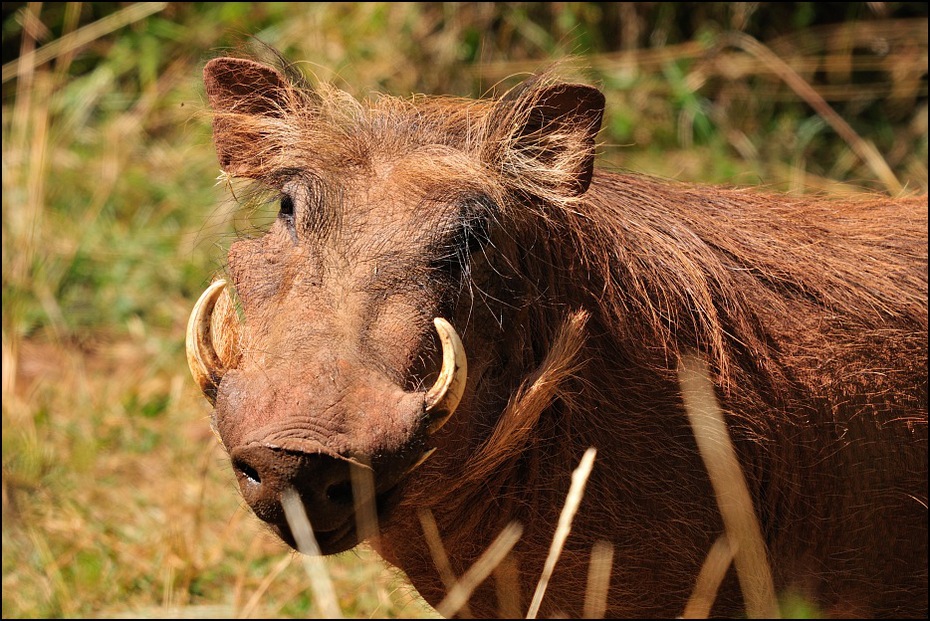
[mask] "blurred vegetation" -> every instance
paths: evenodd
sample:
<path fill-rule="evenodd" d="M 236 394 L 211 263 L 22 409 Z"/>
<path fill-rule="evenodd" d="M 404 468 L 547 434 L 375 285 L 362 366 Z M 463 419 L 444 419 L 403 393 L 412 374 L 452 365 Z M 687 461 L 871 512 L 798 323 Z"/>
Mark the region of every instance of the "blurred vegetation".
<path fill-rule="evenodd" d="M 495 92 L 554 62 L 605 90 L 608 108 L 601 137 L 602 165 L 683 180 L 759 185 L 792 192 L 927 191 L 927 3 L 518 3 L 10 3 L 3 3 L 2 149 L 3 617 L 138 616 L 317 616 L 301 565 L 242 507 L 230 469 L 208 426 L 209 408 L 189 379 L 182 345 L 189 308 L 220 264 L 237 225 L 236 209 L 219 185 L 200 79 L 203 62 L 255 37 L 361 98 L 376 90 L 402 95 L 418 92 L 479 96 Z M 328 562 L 346 617 L 432 616 L 405 581 L 364 547 Z"/>

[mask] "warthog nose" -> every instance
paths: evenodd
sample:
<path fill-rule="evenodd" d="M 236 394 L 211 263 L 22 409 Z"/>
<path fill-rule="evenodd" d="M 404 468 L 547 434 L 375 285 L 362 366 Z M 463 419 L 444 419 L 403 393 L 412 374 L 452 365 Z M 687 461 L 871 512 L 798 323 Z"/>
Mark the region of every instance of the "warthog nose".
<path fill-rule="evenodd" d="M 230 457 L 243 497 L 259 518 L 274 525 L 283 525 L 285 520 L 280 500 L 282 492 L 292 487 L 301 499 L 314 530 L 328 531 L 342 526 L 354 516 L 353 494 L 348 461 L 322 453 L 307 453 L 292 451 L 256 444 L 232 450 Z"/>

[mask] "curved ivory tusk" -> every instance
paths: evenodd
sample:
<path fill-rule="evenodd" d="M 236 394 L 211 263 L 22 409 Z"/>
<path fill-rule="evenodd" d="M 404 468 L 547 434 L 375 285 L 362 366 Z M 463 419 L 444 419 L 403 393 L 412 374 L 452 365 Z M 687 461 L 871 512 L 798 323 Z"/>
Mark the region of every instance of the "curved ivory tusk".
<path fill-rule="evenodd" d="M 216 393 L 223 369 L 222 363 L 214 348 L 211 325 L 213 310 L 226 285 L 226 281 L 221 279 L 211 284 L 200 297 L 191 312 L 186 333 L 186 350 L 188 362 L 192 375 L 211 404 L 215 405 Z"/>
<path fill-rule="evenodd" d="M 438 317 L 434 319 L 434 324 L 439 335 L 443 350 L 443 363 L 439 377 L 426 395 L 425 401 L 428 420 L 426 433 L 431 434 L 437 431 L 448 419 L 456 409 L 464 393 L 467 377 L 467 362 L 464 347 L 454 328 L 444 319 Z"/>
<path fill-rule="evenodd" d="M 211 344 L 219 363 L 220 369 L 224 372 L 237 366 L 241 355 L 240 322 L 229 288 L 225 288 L 217 300 L 210 317 L 210 330 Z"/>

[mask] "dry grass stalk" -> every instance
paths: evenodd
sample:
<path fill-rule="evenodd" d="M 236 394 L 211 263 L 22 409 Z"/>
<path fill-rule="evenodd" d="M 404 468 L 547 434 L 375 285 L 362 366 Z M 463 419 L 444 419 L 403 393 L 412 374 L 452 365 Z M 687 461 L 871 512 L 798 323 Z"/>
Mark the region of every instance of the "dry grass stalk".
<path fill-rule="evenodd" d="M 417 513 L 422 527 L 427 545 L 447 592 L 451 592 L 458 580 L 452 569 L 432 512 L 428 508 Z M 473 617 L 466 601 L 459 607 L 459 613 L 464 619 Z"/>
<path fill-rule="evenodd" d="M 0 373 L 2 373 L 2 399 L 5 403 L 9 399 L 14 398 L 16 374 L 18 366 L 18 357 L 19 349 L 16 342 L 16 333 L 12 332 L 8 335 L 5 329 L 2 332 L 2 363 Z M 4 478 L 4 491 L 6 490 Z M 7 507 L 5 500 L 3 506 Z M 5 409 L 3 414 L 6 415 Z"/>
<path fill-rule="evenodd" d="M 294 558 L 293 553 L 287 553 L 282 558 L 263 579 L 260 584 L 243 607 L 238 616 L 242 618 L 249 618 L 258 607 L 263 597 L 271 585 L 282 571 L 288 567 Z"/>
<path fill-rule="evenodd" d="M 686 605 L 681 617 L 685 619 L 701 619 L 708 618 L 720 586 L 733 560 L 734 552 L 725 534 L 721 535 L 712 546 L 697 578 L 694 590 Z"/>
<path fill-rule="evenodd" d="M 49 111 L 50 94 L 55 87 L 50 76 L 37 73 L 34 63 L 24 61 L 17 68 L 16 98 L 8 137 L 5 131 L 3 141 L 3 190 L 6 197 L 8 189 L 14 195 L 25 188 L 25 198 L 16 209 L 10 209 L 5 201 L 3 216 L 4 249 L 11 242 L 17 247 L 11 261 L 10 274 L 4 273 L 5 282 L 11 275 L 14 282 L 27 281 L 34 256 L 41 241 L 38 237 L 43 228 L 43 211 L 48 173 Z M 36 44 L 30 30 L 24 30 L 20 51 L 20 58 L 30 58 Z M 28 3 L 26 12 L 33 15 L 38 14 L 40 3 Z"/>
<path fill-rule="evenodd" d="M 865 141 L 855 131 L 829 104 L 816 90 L 789 65 L 756 39 L 744 33 L 732 32 L 725 39 L 726 43 L 744 50 L 766 64 L 791 88 L 802 98 L 848 143 L 851 148 L 872 170 L 885 186 L 888 192 L 893 195 L 899 195 L 904 188 L 885 160 L 872 143 Z"/>
<path fill-rule="evenodd" d="M 79 48 L 126 26 L 167 8 L 168 2 L 138 2 L 67 34 L 42 47 L 24 54 L 2 66 L 2 82 L 4 83 L 16 76 L 19 71 L 21 62 L 33 67 L 44 64 L 60 56 L 68 54 Z"/>
<path fill-rule="evenodd" d="M 629 67 L 641 72 L 660 71 L 663 66 L 671 62 L 700 58 L 706 51 L 706 45 L 696 40 L 658 48 L 640 48 L 611 52 L 604 52 L 585 58 L 594 67 Z M 476 64 L 470 70 L 485 80 L 501 80 L 521 74 L 529 74 L 538 71 L 542 62 L 538 60 L 501 60 Z"/>
<path fill-rule="evenodd" d="M 295 490 L 287 489 L 281 495 L 281 504 L 283 508 L 290 528 L 296 542 L 310 580 L 315 599 L 324 617 L 333 619 L 342 617 L 333 586 L 304 508 L 299 496 Z"/>
<path fill-rule="evenodd" d="M 359 535 L 359 540 L 366 540 L 377 549 L 379 536 L 379 530 L 375 497 L 374 473 L 369 464 L 365 463 L 361 466 L 353 466 L 349 468 L 352 488 L 357 531 Z"/>
<path fill-rule="evenodd" d="M 522 616 L 522 601 L 518 560 L 512 555 L 507 555 L 493 571 L 498 605 L 497 616 L 501 618 L 518 618 Z"/>
<path fill-rule="evenodd" d="M 732 445 L 726 425 L 716 399 L 706 363 L 696 356 L 688 354 L 682 356 L 679 373 L 683 399 L 696 441 L 715 493 L 728 539 L 735 549 L 734 561 L 750 618 L 780 618 L 771 571 L 767 558 L 766 548 L 747 485 Z"/>
<path fill-rule="evenodd" d="M 607 541 L 600 540 L 592 547 L 583 614 L 586 619 L 601 619 L 605 615 L 614 551 L 613 544 Z"/>
<path fill-rule="evenodd" d="M 572 474 L 572 482 L 566 500 L 559 518 L 558 525 L 539 581 L 527 614 L 527 619 L 533 619 L 537 614 L 556 563 L 561 553 L 562 548 L 571 530 L 571 525 L 583 495 L 585 486 L 592 469 L 596 451 L 595 447 L 590 447 L 586 451 L 581 460 L 579 465 Z"/>
<path fill-rule="evenodd" d="M 443 601 L 436 607 L 436 611 L 442 616 L 448 618 L 456 614 L 467 601 L 474 589 L 483 582 L 494 569 L 507 555 L 522 535 L 523 527 L 519 524 L 514 522 L 507 525 L 477 560 L 447 594 Z"/>

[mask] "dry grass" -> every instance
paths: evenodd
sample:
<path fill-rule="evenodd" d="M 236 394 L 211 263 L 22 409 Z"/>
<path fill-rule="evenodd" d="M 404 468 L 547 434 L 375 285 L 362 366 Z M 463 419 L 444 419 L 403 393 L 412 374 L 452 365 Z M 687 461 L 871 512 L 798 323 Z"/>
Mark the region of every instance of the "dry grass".
<path fill-rule="evenodd" d="M 758 184 L 794 191 L 854 192 L 861 188 L 927 190 L 927 13 L 918 17 L 813 25 L 763 40 L 750 26 L 754 4 L 712 3 L 689 10 L 702 12 L 706 28 L 685 32 L 694 19 L 677 8 L 587 3 L 276 3 L 153 3 L 109 6 L 105 3 L 30 3 L 4 6 L 2 207 L 3 617 L 285 617 L 323 614 L 305 569 L 242 505 L 227 459 L 209 429 L 209 408 L 189 379 L 184 361 L 183 336 L 190 305 L 219 265 L 236 230 L 256 224 L 262 215 L 228 202 L 217 176 L 199 80 L 203 62 L 249 33 L 305 61 L 304 68 L 363 97 L 374 90 L 478 95 L 570 54 L 581 53 L 582 77 L 601 83 L 609 101 L 601 154 L 604 164 L 685 180 Z M 324 562 L 336 599 L 327 610 L 348 617 L 436 617 L 400 575 L 365 547 Z M 591 570 L 589 615 L 600 616 L 609 567 L 622 561 L 603 548 Z M 767 53 L 741 35 L 722 38 L 723 31 L 754 35 Z M 506 562 L 493 573 L 506 580 Z"/>
<path fill-rule="evenodd" d="M 732 555 L 745 601 L 749 618 L 780 618 L 771 569 L 767 557 L 767 550 L 751 496 L 738 460 L 722 413 L 719 407 L 706 363 L 696 356 L 688 355 L 682 359 L 679 375 L 684 403 L 697 444 L 714 490 L 725 528 L 725 539 L 712 547 L 697 582 L 696 599 L 710 603 L 714 600 L 710 595 L 719 585 L 728 566 L 718 559 Z"/>

